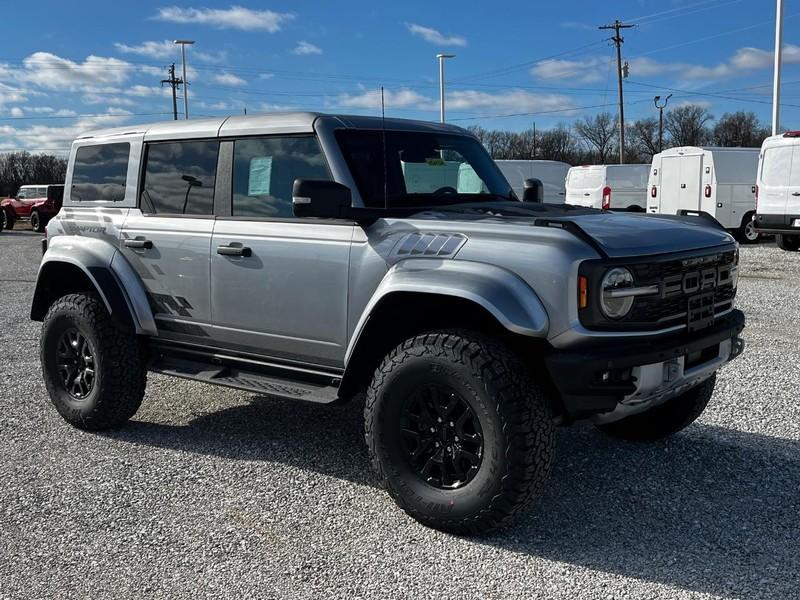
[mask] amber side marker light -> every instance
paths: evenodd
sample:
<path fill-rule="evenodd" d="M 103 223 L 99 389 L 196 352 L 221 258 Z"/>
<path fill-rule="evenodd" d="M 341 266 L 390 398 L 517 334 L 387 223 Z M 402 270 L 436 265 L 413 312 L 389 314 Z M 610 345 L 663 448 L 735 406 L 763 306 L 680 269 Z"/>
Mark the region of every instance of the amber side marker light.
<path fill-rule="evenodd" d="M 579 308 L 583 309 L 588 306 L 588 283 L 587 278 L 583 276 L 579 276 L 578 282 L 579 300 Z"/>

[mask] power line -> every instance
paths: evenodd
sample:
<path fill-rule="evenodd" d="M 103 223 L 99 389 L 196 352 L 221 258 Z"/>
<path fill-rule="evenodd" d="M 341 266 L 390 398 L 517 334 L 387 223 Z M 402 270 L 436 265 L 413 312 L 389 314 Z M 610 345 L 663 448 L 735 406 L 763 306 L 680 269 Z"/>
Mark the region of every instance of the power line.
<path fill-rule="evenodd" d="M 624 155 L 625 145 L 624 134 L 625 130 L 624 119 L 623 77 L 623 68 L 621 56 L 621 47 L 624 42 L 624 38 L 620 35 L 620 30 L 633 28 L 637 26 L 633 24 L 625 24 L 616 19 L 613 24 L 598 27 L 599 30 L 613 30 L 616 34 L 611 38 L 616 47 L 617 69 L 618 73 L 619 115 L 618 121 L 619 127 L 619 160 L 620 164 L 624 164 Z M 625 67 L 627 70 L 627 62 Z"/>

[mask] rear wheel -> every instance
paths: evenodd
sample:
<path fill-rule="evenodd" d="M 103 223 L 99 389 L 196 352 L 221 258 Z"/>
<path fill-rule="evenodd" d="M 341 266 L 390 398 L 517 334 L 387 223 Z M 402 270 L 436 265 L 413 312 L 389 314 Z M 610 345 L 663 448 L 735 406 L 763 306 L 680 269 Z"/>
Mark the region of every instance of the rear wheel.
<path fill-rule="evenodd" d="M 145 391 L 146 375 L 144 355 L 135 335 L 120 330 L 113 324 L 103 302 L 94 294 L 81 293 L 63 296 L 53 303 L 44 319 L 40 344 L 40 356 L 45 384 L 53 404 L 64 419 L 78 428 L 90 430 L 103 430 L 124 424 L 139 408 Z"/>
<path fill-rule="evenodd" d="M 800 250 L 800 235 L 776 235 L 776 240 L 778 247 L 785 251 L 796 251 Z"/>
<path fill-rule="evenodd" d="M 31 228 L 36 232 L 42 233 L 44 230 L 44 221 L 41 217 L 38 211 L 32 211 L 30 216 L 30 220 Z"/>
<path fill-rule="evenodd" d="M 3 221 L 3 228 L 11 230 L 13 228 L 15 221 L 14 217 L 11 215 L 7 209 L 3 209 L 0 211 Z"/>
<path fill-rule="evenodd" d="M 667 401 L 644 412 L 610 423 L 596 425 L 599 429 L 612 436 L 633 441 L 652 441 L 666 437 L 678 432 L 685 428 L 697 419 L 705 409 L 713 394 L 716 378 L 715 373 L 711 378 L 677 397 Z"/>
<path fill-rule="evenodd" d="M 736 232 L 736 237 L 739 242 L 745 244 L 752 244 L 758 242 L 761 235 L 755 228 L 755 223 L 753 219 L 753 213 L 747 213 L 743 219 L 740 227 Z"/>
<path fill-rule="evenodd" d="M 476 333 L 456 330 L 427 333 L 407 340 L 388 355 L 377 370 L 367 394 L 365 409 L 365 432 L 372 463 L 396 503 L 411 516 L 427 526 L 459 534 L 483 533 L 504 524 L 539 494 L 548 475 L 554 453 L 555 433 L 549 405 L 542 391 L 513 352 L 501 343 Z"/>

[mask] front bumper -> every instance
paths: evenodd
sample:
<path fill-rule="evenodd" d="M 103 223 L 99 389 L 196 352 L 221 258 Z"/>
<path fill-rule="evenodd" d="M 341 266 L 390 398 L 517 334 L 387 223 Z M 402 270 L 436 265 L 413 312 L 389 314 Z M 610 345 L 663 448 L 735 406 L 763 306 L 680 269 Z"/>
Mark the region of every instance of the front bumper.
<path fill-rule="evenodd" d="M 615 415 L 612 420 L 643 410 L 680 394 L 708 378 L 724 364 L 737 357 L 744 350 L 744 340 L 739 336 L 745 325 L 744 313 L 734 309 L 705 330 L 646 340 L 610 338 L 603 344 L 575 350 L 554 350 L 545 356 L 545 364 L 560 395 L 568 419 L 573 420 L 587 418 L 605 413 Z"/>

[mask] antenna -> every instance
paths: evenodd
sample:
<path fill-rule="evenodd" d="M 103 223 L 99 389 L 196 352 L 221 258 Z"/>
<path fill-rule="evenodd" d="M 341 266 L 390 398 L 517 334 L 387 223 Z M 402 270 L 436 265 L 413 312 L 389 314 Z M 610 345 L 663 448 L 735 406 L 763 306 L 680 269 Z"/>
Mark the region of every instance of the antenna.
<path fill-rule="evenodd" d="M 383 156 L 384 178 L 384 209 L 388 209 L 388 162 L 386 142 L 385 113 L 384 88 L 385 87 L 381 86 L 381 112 L 382 142 Z"/>

